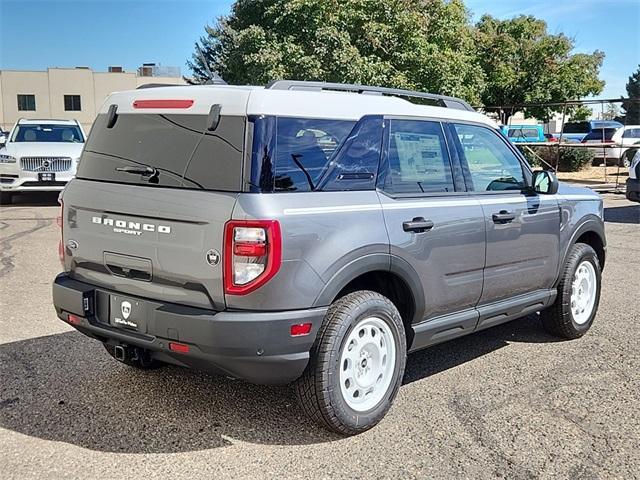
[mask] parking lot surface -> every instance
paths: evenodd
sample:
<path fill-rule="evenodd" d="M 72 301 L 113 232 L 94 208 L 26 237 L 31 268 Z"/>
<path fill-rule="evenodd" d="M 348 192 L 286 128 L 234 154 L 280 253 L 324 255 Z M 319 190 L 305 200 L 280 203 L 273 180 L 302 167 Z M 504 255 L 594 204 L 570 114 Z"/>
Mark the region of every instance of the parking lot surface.
<path fill-rule="evenodd" d="M 410 355 L 403 386 L 391 411 L 377 428 L 352 438 L 340 438 L 312 425 L 302 414 L 289 387 L 262 387 L 171 366 L 148 373 L 132 370 L 109 357 L 100 344 L 77 333 L 56 318 L 51 301 L 51 282 L 59 270 L 56 195 L 23 195 L 0 210 L 0 465 L 2 478 L 134 478 L 142 476 L 161 478 L 488 478 L 640 478 L 640 206 L 613 195 L 605 196 L 608 250 L 599 314 L 591 331 L 579 341 L 559 341 L 543 332 L 535 315 Z"/>

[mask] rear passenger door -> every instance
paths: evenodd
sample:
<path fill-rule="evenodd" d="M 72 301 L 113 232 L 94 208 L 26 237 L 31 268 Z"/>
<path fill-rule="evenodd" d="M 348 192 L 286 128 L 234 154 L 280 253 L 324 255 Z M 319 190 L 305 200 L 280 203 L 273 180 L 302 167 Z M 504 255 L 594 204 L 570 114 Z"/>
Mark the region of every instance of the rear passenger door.
<path fill-rule="evenodd" d="M 538 290 L 551 288 L 556 278 L 559 256 L 559 239 L 560 217 L 556 195 L 538 195 L 526 188 L 530 181 L 530 173 L 508 143 L 494 130 L 485 126 L 459 123 L 450 126 L 460 156 L 467 189 L 481 205 L 484 212 L 487 245 L 483 288 L 480 304 L 487 304 Z"/>
<path fill-rule="evenodd" d="M 441 122 L 404 118 L 386 118 L 382 158 L 377 188 L 390 241 L 393 267 L 408 264 L 419 275 L 424 301 L 418 308 L 424 308 L 418 315 L 419 319 L 429 320 L 450 313 L 466 310 L 468 314 L 462 320 L 464 325 L 452 329 L 448 327 L 441 329 L 452 336 L 464 333 L 475 326 L 477 316 L 473 308 L 480 298 L 482 290 L 482 270 L 484 266 L 485 246 L 484 215 L 478 200 L 465 194 L 463 178 L 456 151 L 450 156 L 449 143 Z M 441 333 L 434 328 L 434 338 Z"/>

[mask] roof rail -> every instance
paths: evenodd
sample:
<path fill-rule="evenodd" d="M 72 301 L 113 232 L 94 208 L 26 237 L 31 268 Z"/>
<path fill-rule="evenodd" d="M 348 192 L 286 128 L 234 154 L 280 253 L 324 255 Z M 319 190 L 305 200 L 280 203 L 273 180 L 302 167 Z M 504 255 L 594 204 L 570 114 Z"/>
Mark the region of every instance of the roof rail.
<path fill-rule="evenodd" d="M 266 85 L 264 89 L 281 90 L 294 90 L 317 91 L 329 90 L 330 91 L 345 91 L 363 94 L 382 95 L 426 99 L 432 101 L 438 106 L 462 110 L 474 111 L 473 107 L 463 100 L 455 97 L 415 91 L 383 87 L 315 81 L 279 80 L 274 80 Z"/>

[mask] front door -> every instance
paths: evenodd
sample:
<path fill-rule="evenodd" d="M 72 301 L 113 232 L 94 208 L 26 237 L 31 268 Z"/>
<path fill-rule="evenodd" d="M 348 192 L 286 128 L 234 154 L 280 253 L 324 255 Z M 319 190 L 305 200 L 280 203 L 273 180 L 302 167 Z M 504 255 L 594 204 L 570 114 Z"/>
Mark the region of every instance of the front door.
<path fill-rule="evenodd" d="M 480 202 L 464 192 L 464 184 L 456 153 L 451 159 L 441 122 L 399 118 L 387 120 L 385 124 L 385 145 L 378 185 L 379 195 L 390 242 L 391 261 L 409 264 L 418 275 L 424 294 L 423 310 L 418 320 L 428 320 L 445 315 L 466 310 L 468 324 L 451 329 L 445 324 L 442 331 L 456 330 L 451 335 L 466 333 L 467 326 L 473 328 L 477 319 L 474 308 L 481 296 L 485 255 L 485 238 L 484 215 Z"/>
<path fill-rule="evenodd" d="M 551 289 L 556 277 L 559 258 L 559 239 L 560 215 L 556 195 L 537 195 L 526 188 L 530 181 L 530 172 L 503 137 L 488 127 L 468 124 L 456 124 L 452 126 L 456 144 L 459 150 L 467 188 L 481 204 L 484 214 L 487 241 L 483 288 L 480 305 L 487 304 L 538 290 Z"/>

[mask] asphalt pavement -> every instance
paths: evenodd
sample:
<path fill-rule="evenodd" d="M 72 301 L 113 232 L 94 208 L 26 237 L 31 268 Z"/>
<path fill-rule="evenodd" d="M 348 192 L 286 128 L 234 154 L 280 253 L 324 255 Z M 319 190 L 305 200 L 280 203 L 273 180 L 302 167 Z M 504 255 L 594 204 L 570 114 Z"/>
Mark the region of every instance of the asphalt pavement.
<path fill-rule="evenodd" d="M 172 366 L 146 373 L 133 370 L 111 359 L 100 344 L 81 335 L 57 319 L 51 303 L 51 282 L 59 270 L 56 194 L 18 196 L 14 205 L 0 208 L 0 478 L 253 478 L 573 478 L 640 478 L 640 206 L 615 195 L 605 195 L 608 249 L 600 310 L 591 332 L 577 341 L 559 341 L 543 332 L 534 315 L 410 355 L 404 384 L 391 411 L 378 427 L 356 437 L 342 438 L 314 426 L 302 415 L 290 387 L 263 387 Z"/>

